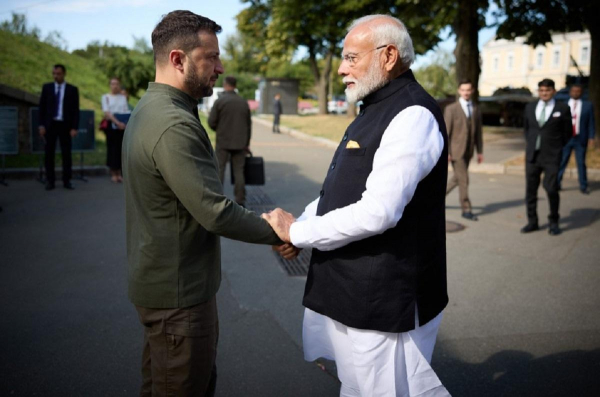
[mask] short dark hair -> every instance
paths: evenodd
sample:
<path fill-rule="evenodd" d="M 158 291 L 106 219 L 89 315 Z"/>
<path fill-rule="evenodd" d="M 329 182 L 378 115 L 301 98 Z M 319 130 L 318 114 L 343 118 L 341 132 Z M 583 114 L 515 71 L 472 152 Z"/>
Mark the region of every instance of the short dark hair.
<path fill-rule="evenodd" d="M 177 10 L 171 12 L 164 16 L 156 26 L 152 33 L 151 38 L 154 54 L 155 63 L 163 63 L 168 54 L 174 49 L 179 49 L 187 53 L 201 45 L 198 35 L 198 31 L 203 31 L 212 32 L 216 34 L 221 32 L 222 27 L 210 19 L 185 10 Z"/>
<path fill-rule="evenodd" d="M 538 88 L 541 87 L 546 87 L 550 88 L 555 89 L 555 82 L 551 79 L 545 78 L 538 83 Z"/>
<path fill-rule="evenodd" d="M 224 82 L 225 84 L 234 88 L 236 87 L 237 83 L 237 81 L 235 77 L 231 76 L 227 76 L 226 78 L 225 76 Z"/>
<path fill-rule="evenodd" d="M 579 83 L 575 83 L 573 84 L 568 88 L 572 88 L 577 87 L 581 89 L 582 90 L 584 89 L 583 84 Z"/>
<path fill-rule="evenodd" d="M 57 69 L 58 68 L 62 69 L 63 73 L 67 74 L 66 73 L 66 67 L 62 64 L 55 64 L 53 67 L 53 69 Z"/>
<path fill-rule="evenodd" d="M 460 80 L 457 87 L 460 88 L 460 86 L 466 84 L 471 84 L 469 85 L 473 86 L 473 82 L 472 84 L 471 80 L 467 79 L 462 79 L 464 80 Z"/>

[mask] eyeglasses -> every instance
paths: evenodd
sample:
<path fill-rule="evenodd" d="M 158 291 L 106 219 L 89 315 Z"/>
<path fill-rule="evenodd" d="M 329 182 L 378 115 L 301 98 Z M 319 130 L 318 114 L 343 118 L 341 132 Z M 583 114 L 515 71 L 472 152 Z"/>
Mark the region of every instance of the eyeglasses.
<path fill-rule="evenodd" d="M 370 50 L 365 51 L 356 53 L 351 53 L 343 55 L 342 56 L 342 60 L 347 62 L 350 67 L 354 67 L 359 61 L 361 59 L 357 56 L 360 54 L 363 54 L 378 50 L 386 47 L 390 44 L 385 44 Z"/>

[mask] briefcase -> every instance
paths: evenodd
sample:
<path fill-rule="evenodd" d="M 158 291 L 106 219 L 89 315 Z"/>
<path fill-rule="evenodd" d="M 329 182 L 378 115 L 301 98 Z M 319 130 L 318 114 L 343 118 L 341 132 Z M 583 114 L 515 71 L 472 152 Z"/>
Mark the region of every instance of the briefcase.
<path fill-rule="evenodd" d="M 244 175 L 246 185 L 265 185 L 264 161 L 262 157 L 257 157 L 253 156 L 251 152 L 248 152 L 248 156 L 245 158 Z M 234 184 L 235 182 L 233 171 L 231 167 L 231 183 Z"/>

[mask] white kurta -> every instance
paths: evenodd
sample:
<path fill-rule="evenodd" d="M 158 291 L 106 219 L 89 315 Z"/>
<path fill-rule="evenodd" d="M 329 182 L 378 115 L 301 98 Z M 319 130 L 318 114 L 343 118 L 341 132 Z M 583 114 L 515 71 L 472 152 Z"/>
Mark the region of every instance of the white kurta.
<path fill-rule="evenodd" d="M 366 189 L 359 201 L 351 205 L 330 212 L 322 216 L 316 216 L 319 198 L 307 206 L 304 212 L 290 228 L 291 243 L 300 248 L 315 248 L 326 251 L 342 247 L 352 242 L 383 233 L 396 225 L 401 218 L 405 207 L 413 197 L 418 183 L 428 175 L 440 159 L 444 144 L 439 126 L 431 112 L 420 106 L 412 106 L 405 109 L 394 118 L 384 133 L 379 147 L 375 154 L 372 170 L 367 180 Z M 415 330 L 403 333 L 390 333 L 352 328 L 306 308 L 303 326 L 303 340 L 305 360 L 312 361 L 320 357 L 335 360 L 342 385 L 340 396 L 382 397 L 387 396 L 449 396 L 429 364 L 442 314 L 420 328 L 416 319 Z"/>

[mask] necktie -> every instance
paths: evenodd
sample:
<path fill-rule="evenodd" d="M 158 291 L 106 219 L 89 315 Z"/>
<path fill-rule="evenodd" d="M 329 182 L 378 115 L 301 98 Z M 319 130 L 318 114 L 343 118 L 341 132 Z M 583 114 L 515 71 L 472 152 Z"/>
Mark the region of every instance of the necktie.
<path fill-rule="evenodd" d="M 54 117 L 57 118 L 59 117 L 60 99 L 60 85 L 58 85 L 56 86 L 55 95 L 55 108 Z"/>
<path fill-rule="evenodd" d="M 545 124 L 546 118 L 546 102 L 543 102 L 543 106 L 538 121 L 540 128 Z M 536 140 L 536 144 L 535 149 L 536 151 L 540 149 L 541 145 L 541 135 L 538 133 Z"/>
<path fill-rule="evenodd" d="M 471 111 L 471 105 L 468 101 L 467 103 L 467 118 L 470 119 L 471 119 L 472 112 Z"/>
<path fill-rule="evenodd" d="M 577 110 L 578 101 L 574 99 L 573 103 L 573 107 L 571 112 L 572 114 L 572 122 L 573 136 L 576 136 L 577 134 L 577 114 L 576 110 Z"/>

